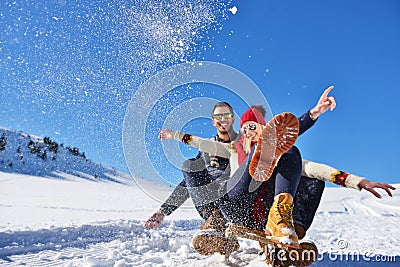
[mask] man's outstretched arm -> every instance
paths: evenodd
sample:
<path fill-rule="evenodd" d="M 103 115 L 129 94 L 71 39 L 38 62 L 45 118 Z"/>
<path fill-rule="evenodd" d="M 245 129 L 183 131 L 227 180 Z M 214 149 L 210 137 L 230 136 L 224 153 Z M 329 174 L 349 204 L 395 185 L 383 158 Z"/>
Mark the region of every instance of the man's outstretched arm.
<path fill-rule="evenodd" d="M 173 191 L 165 202 L 162 204 L 160 209 L 158 210 L 148 218 L 144 225 L 148 229 L 153 229 L 159 227 L 162 223 L 165 217 L 171 214 L 177 209 L 189 198 L 189 194 L 187 190 L 185 181 L 182 181 Z"/>

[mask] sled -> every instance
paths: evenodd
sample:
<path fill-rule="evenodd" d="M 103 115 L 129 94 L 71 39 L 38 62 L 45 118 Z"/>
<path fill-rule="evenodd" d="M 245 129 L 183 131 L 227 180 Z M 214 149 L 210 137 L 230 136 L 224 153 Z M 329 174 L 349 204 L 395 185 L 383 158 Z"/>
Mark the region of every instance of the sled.
<path fill-rule="evenodd" d="M 262 231 L 251 229 L 241 225 L 230 223 L 226 231 L 226 235 L 229 237 L 238 237 L 258 241 L 263 251 L 265 261 L 268 265 L 276 267 L 297 266 L 310 266 L 317 258 L 318 254 L 318 250 L 315 244 L 309 241 L 303 241 L 298 244 L 300 245 L 295 247 L 280 243 L 277 239 L 267 235 Z"/>

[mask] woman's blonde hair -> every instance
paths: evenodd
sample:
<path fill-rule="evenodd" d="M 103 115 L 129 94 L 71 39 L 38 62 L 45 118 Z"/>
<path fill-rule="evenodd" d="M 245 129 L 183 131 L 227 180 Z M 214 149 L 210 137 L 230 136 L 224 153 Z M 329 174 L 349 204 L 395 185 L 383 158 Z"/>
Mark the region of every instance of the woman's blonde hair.
<path fill-rule="evenodd" d="M 246 154 L 249 154 L 251 150 L 251 141 L 248 137 L 247 139 L 244 135 L 243 147 L 243 151 L 244 150 Z"/>

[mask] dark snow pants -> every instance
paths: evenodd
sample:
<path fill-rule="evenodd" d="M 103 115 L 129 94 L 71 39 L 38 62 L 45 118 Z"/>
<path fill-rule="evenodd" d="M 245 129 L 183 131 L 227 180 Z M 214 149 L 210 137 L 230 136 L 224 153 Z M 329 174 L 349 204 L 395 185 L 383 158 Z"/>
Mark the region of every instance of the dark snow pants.
<path fill-rule="evenodd" d="M 198 212 L 203 219 L 207 219 L 212 213 L 214 209 L 218 209 L 218 204 L 224 193 L 221 189 L 221 180 L 226 181 L 229 177 L 229 173 L 224 173 L 219 177 L 215 177 L 211 176 L 205 167 L 204 169 L 204 161 L 197 158 L 187 160 L 183 163 L 182 170 L 186 187 L 189 194 Z"/>

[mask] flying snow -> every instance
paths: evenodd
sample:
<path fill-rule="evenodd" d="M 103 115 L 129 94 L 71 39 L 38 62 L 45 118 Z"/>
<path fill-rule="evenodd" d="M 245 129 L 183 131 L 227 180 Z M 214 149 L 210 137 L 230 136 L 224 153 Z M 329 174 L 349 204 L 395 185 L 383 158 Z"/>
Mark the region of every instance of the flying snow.
<path fill-rule="evenodd" d="M 228 10 L 234 15 L 237 13 L 238 9 L 236 6 L 234 6 Z"/>
<path fill-rule="evenodd" d="M 209 30 L 217 30 L 226 18 L 227 5 L 221 1 L 215 0 L 201 1 L 176 0 L 159 2 L 149 1 L 144 1 L 140 4 L 133 6 L 126 6 L 121 8 L 124 30 L 124 50 L 127 63 L 132 62 L 136 67 L 140 65 L 139 71 L 145 70 L 145 75 L 151 75 L 158 70 L 177 63 L 187 62 L 191 60 L 197 51 L 202 51 L 198 48 L 209 45 L 211 41 L 207 35 Z"/>
<path fill-rule="evenodd" d="M 20 121 L 27 125 L 16 125 L 23 129 L 30 128 L 32 123 L 36 125 L 48 125 L 50 132 L 68 132 L 68 139 L 77 145 L 91 144 L 94 139 L 102 140 L 102 144 L 96 147 L 84 148 L 90 154 L 103 155 L 112 153 L 120 157 L 121 166 L 125 166 L 120 139 L 124 113 L 132 94 L 143 82 L 158 71 L 175 64 L 195 60 L 205 50 L 211 47 L 211 40 L 207 33 L 211 31 L 218 31 L 227 17 L 229 1 L 215 0 L 202 0 L 120 1 L 112 0 L 89 2 L 80 1 L 68 4 L 64 1 L 48 2 L 28 0 L 29 1 L 6 1 L 0 5 L 2 23 L 0 29 L 2 39 L 0 43 L 0 58 L 3 81 L 0 88 L 13 95 L 12 101 L 6 101 L 6 110 L 15 109 L 20 111 Z M 116 135 L 104 134 L 110 129 L 117 129 Z M 46 109 L 37 107 L 31 103 L 47 104 Z M 110 165 L 115 165 L 100 158 L 98 160 Z M 27 121 L 27 117 L 32 118 L 31 122 Z"/>

